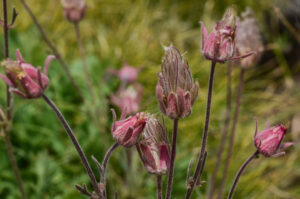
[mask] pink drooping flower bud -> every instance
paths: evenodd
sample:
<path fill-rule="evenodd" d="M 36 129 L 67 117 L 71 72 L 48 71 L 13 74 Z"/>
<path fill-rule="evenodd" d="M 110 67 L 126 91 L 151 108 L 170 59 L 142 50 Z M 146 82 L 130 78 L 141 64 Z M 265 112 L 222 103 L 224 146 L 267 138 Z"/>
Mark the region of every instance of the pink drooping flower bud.
<path fill-rule="evenodd" d="M 75 23 L 78 22 L 84 17 L 86 8 L 87 8 L 85 0 L 61 0 L 61 2 L 64 12 L 65 17 L 70 21 Z"/>
<path fill-rule="evenodd" d="M 113 114 L 113 118 L 112 133 L 114 139 L 121 145 L 125 147 L 130 147 L 136 144 L 139 138 L 145 127 L 146 123 L 148 119 L 148 114 L 146 113 L 140 112 L 133 116 L 129 117 L 126 119 L 122 118 L 127 114 L 121 114 L 124 116 L 122 116 L 120 121 L 116 121 L 116 114 L 114 110 L 112 110 Z"/>
<path fill-rule="evenodd" d="M 42 74 L 40 68 L 36 68 L 32 65 L 24 61 L 18 49 L 16 53 L 17 60 L 15 61 L 8 59 L 2 62 L 2 64 L 5 68 L 6 76 L 0 74 L 0 78 L 10 87 L 10 91 L 15 93 L 21 97 L 30 99 L 32 98 L 36 98 L 40 97 L 48 86 L 49 82 L 47 75 L 48 70 L 50 61 L 55 57 L 51 55 L 47 57 L 44 68 L 44 72 Z"/>
<path fill-rule="evenodd" d="M 209 34 L 203 22 L 201 22 L 202 32 L 202 53 L 206 59 L 216 62 L 224 63 L 224 62 L 249 56 L 252 52 L 238 57 L 234 57 L 235 48 L 236 24 L 236 15 L 235 10 L 231 8 L 226 11 L 221 21 L 217 22 L 217 23 L 213 31 Z"/>
<path fill-rule="evenodd" d="M 250 8 L 246 8 L 248 9 L 246 11 L 242 13 L 242 17 L 240 21 L 239 18 L 237 22 L 236 39 L 236 55 L 239 56 L 243 55 L 251 51 L 255 52 L 253 55 L 240 60 L 238 60 L 238 64 L 243 68 L 248 68 L 255 65 L 259 60 L 261 57 L 264 48 L 259 28 L 253 12 Z"/>
<path fill-rule="evenodd" d="M 195 102 L 198 96 L 199 85 L 198 82 L 194 82 L 189 68 L 188 62 L 183 59 L 181 53 L 173 46 L 165 47 L 165 56 L 162 61 L 161 71 L 158 75 L 159 80 L 156 87 L 156 93 L 161 111 L 170 118 L 173 119 L 183 118 L 189 116 L 192 110 L 192 106 Z"/>
<path fill-rule="evenodd" d="M 150 173 L 158 175 L 162 175 L 167 173 L 169 169 L 170 161 L 170 154 L 169 143 L 167 134 L 167 130 L 164 123 L 160 123 L 156 117 L 152 115 L 149 118 L 142 136 L 142 140 L 138 143 L 141 150 L 141 158 L 147 171 Z"/>
<path fill-rule="evenodd" d="M 286 152 L 280 152 L 280 149 L 286 148 L 292 145 L 292 143 L 288 143 L 282 144 L 281 143 L 287 130 L 287 128 L 283 125 L 279 125 L 267 129 L 257 133 L 257 127 L 255 132 L 254 141 L 255 147 L 258 149 L 260 153 L 267 157 L 275 157 L 286 154 L 284 153 Z"/>
<path fill-rule="evenodd" d="M 128 65 L 129 64 L 124 64 L 122 68 L 119 70 L 118 75 L 119 78 L 122 82 L 131 83 L 135 82 L 137 79 L 138 74 L 139 70 Z"/>
<path fill-rule="evenodd" d="M 130 115 L 135 113 L 139 111 L 140 104 L 142 97 L 142 87 L 140 84 L 136 83 L 136 84 L 131 85 L 125 89 L 121 88 L 117 93 L 115 96 L 114 94 L 110 95 L 110 96 L 112 103 L 116 106 L 121 110 L 124 110 L 126 107 L 126 113 Z"/>
<path fill-rule="evenodd" d="M 109 73 L 110 73 L 117 76 L 120 80 L 122 82 L 122 86 L 125 87 L 127 83 L 132 83 L 136 82 L 138 75 L 138 74 L 141 69 L 142 68 L 135 68 L 131 66 L 126 63 L 125 62 L 120 70 L 110 69 L 109 68 Z"/>

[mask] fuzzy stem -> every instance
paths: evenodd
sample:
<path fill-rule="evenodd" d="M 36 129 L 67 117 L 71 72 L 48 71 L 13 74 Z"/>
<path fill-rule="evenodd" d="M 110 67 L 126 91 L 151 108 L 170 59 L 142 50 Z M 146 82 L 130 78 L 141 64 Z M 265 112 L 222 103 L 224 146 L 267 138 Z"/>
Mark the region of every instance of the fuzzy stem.
<path fill-rule="evenodd" d="M 52 109 L 55 113 L 66 131 L 72 142 L 74 146 L 77 151 L 80 158 L 85 168 L 87 173 L 89 176 L 93 187 L 97 194 L 97 195 L 101 197 L 101 192 L 98 185 L 97 181 L 93 172 L 82 149 L 72 130 L 62 114 L 56 105 L 44 94 L 43 93 L 42 97 L 45 101 Z"/>
<path fill-rule="evenodd" d="M 27 196 L 25 192 L 22 177 L 21 177 L 19 168 L 17 164 L 16 158 L 13 151 L 13 145 L 12 145 L 9 133 L 10 126 L 6 126 L 3 130 L 4 141 L 6 146 L 10 163 L 12 166 L 14 175 L 17 182 L 18 188 L 21 194 L 22 199 L 27 199 Z M 5 58 L 9 58 L 9 30 L 8 26 L 7 5 L 7 0 L 3 0 L 3 18 L 4 22 L 3 26 L 4 30 L 4 56 Z M 12 103 L 13 97 L 10 91 L 9 90 L 9 86 L 7 86 L 6 89 L 6 108 L 7 117 L 8 121 L 11 121 L 12 115 Z"/>
<path fill-rule="evenodd" d="M 178 119 L 174 119 L 173 122 L 173 133 L 172 144 L 171 155 L 170 166 L 169 170 L 168 181 L 166 193 L 166 199 L 170 199 L 171 198 L 172 186 L 173 182 L 174 166 L 176 154 L 176 144 L 177 140 L 178 126 Z"/>
<path fill-rule="evenodd" d="M 204 160 L 204 158 L 206 150 L 207 141 L 208 133 L 210 118 L 211 106 L 212 98 L 212 94 L 214 78 L 214 74 L 216 63 L 217 62 L 212 62 L 211 67 L 210 75 L 209 80 L 208 92 L 206 110 L 206 116 L 204 129 L 203 133 L 201 150 L 199 155 L 197 164 L 196 169 L 189 187 L 188 187 L 186 195 L 186 199 L 189 199 L 191 195 L 195 185 L 201 175 L 205 165 L 202 164 L 202 160 Z M 201 168 L 202 166 L 202 170 Z"/>
<path fill-rule="evenodd" d="M 85 50 L 83 46 L 81 37 L 79 24 L 77 21 L 74 25 L 76 36 L 77 41 L 79 48 L 82 61 L 84 68 L 85 77 L 87 82 L 89 91 L 92 99 L 92 103 L 95 104 L 95 94 L 93 88 L 93 84 L 92 84 L 88 69 L 87 63 L 86 61 Z"/>
<path fill-rule="evenodd" d="M 235 179 L 229 194 L 227 198 L 227 199 L 231 199 L 233 196 L 235 189 L 237 185 L 238 181 L 247 165 L 259 154 L 259 151 L 258 150 L 254 152 L 243 164 L 240 168 L 236 175 Z"/>
<path fill-rule="evenodd" d="M 222 157 L 222 156 L 224 149 L 227 135 L 230 123 L 231 115 L 231 76 L 232 66 L 231 62 L 229 62 L 227 68 L 227 88 L 226 107 L 226 116 L 224 126 L 221 133 L 222 135 L 220 144 L 218 152 L 216 164 L 215 168 L 213 172 L 211 185 L 208 199 L 212 199 L 213 197 L 214 190 L 218 172 L 220 168 Z"/>
<path fill-rule="evenodd" d="M 20 0 L 20 1 L 25 9 L 32 19 L 37 28 L 41 34 L 41 35 L 43 39 L 52 51 L 56 58 L 60 63 L 64 70 L 67 76 L 70 80 L 72 85 L 77 93 L 81 99 L 82 100 L 84 100 L 84 97 L 80 89 L 75 80 L 71 74 L 69 69 L 62 57 L 62 56 L 59 52 L 55 46 L 50 40 L 45 32 L 39 23 L 37 19 L 25 1 L 26 0 Z"/>
<path fill-rule="evenodd" d="M 162 177 L 163 176 L 159 175 L 157 177 L 157 199 L 162 199 Z"/>
<path fill-rule="evenodd" d="M 103 171 L 102 175 L 101 182 L 102 183 L 105 185 L 104 194 L 105 199 L 107 198 L 106 189 L 106 172 L 107 164 L 110 158 L 112 153 L 119 145 L 117 142 L 116 143 L 112 145 L 106 153 L 103 161 Z"/>
<path fill-rule="evenodd" d="M 232 130 L 230 136 L 230 138 L 227 153 L 224 169 L 222 174 L 222 178 L 221 185 L 220 185 L 217 198 L 220 199 L 222 198 L 223 190 L 225 185 L 229 167 L 230 163 L 230 159 L 231 159 L 234 142 L 236 128 L 238 121 L 240 104 L 244 85 L 244 78 L 245 70 L 243 69 L 241 69 L 240 78 L 238 89 L 238 93 L 237 93 L 235 110 L 233 119 Z"/>

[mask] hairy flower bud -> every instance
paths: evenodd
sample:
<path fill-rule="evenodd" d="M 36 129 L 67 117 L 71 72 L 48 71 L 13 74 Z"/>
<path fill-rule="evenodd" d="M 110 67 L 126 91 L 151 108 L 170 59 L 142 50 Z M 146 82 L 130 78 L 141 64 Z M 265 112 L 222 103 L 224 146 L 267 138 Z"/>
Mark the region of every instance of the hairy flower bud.
<path fill-rule="evenodd" d="M 61 0 L 61 2 L 64 12 L 65 17 L 70 21 L 73 22 L 79 22 L 84 16 L 86 8 L 87 8 L 85 0 Z"/>
<path fill-rule="evenodd" d="M 158 175 L 162 175 L 167 173 L 169 169 L 170 161 L 170 154 L 169 143 L 167 134 L 167 130 L 164 124 L 161 124 L 152 114 L 149 118 L 142 136 L 142 140 L 138 143 L 142 153 L 141 158 L 147 171 L 150 173 Z"/>
<path fill-rule="evenodd" d="M 244 12 L 243 11 L 241 20 L 237 20 L 236 41 L 236 55 L 239 56 L 245 54 L 250 51 L 256 52 L 253 55 L 240 60 L 238 60 L 239 65 L 244 68 L 248 68 L 255 65 L 259 60 L 261 56 L 264 49 L 260 32 L 256 19 L 255 19 L 253 11 L 249 8 Z"/>
<path fill-rule="evenodd" d="M 52 56 L 48 56 L 45 62 L 44 71 L 45 72 L 41 73 L 40 68 L 36 68 L 32 65 L 24 61 L 18 49 L 16 52 L 17 61 L 15 61 L 8 59 L 2 62 L 3 67 L 4 66 L 7 78 L 0 73 L 0 78 L 9 86 L 11 91 L 24 98 L 37 98 L 41 96 L 47 87 L 49 83 L 48 76 L 47 78 L 47 73 L 49 66 L 50 61 L 56 57 Z"/>
<path fill-rule="evenodd" d="M 254 138 L 254 142 L 255 146 L 259 151 L 261 153 L 265 156 L 268 157 L 277 157 L 277 156 L 285 154 L 285 152 L 280 152 L 280 149 L 285 148 L 286 148 L 292 145 L 291 143 L 288 143 L 281 145 L 281 143 L 287 130 L 287 128 L 283 125 L 279 125 L 267 129 L 262 131 L 258 133 L 256 131 Z"/>
<path fill-rule="evenodd" d="M 217 22 L 217 23 L 213 31 L 209 34 L 203 22 L 201 22 L 202 32 L 202 53 L 206 59 L 216 62 L 224 63 L 229 60 L 239 59 L 251 55 L 249 54 L 243 55 L 239 57 L 234 57 L 235 48 L 236 24 L 236 14 L 234 9 L 231 8 L 226 11 L 221 21 Z"/>
<path fill-rule="evenodd" d="M 121 120 L 120 121 L 116 121 L 116 115 L 114 111 L 113 109 L 113 111 L 114 121 L 112 127 L 112 134 L 114 139 L 121 145 L 125 147 L 130 147 L 136 144 L 139 138 L 145 127 L 146 123 L 148 119 L 148 114 L 141 112 L 140 112 L 133 116 L 126 118 L 128 119 L 121 118 Z"/>
<path fill-rule="evenodd" d="M 173 45 L 169 47 L 165 47 L 165 56 L 162 61 L 161 71 L 158 75 L 159 80 L 156 87 L 156 93 L 161 111 L 170 118 L 173 119 L 183 118 L 189 116 L 192 110 L 192 106 L 195 102 L 198 96 L 199 85 L 198 82 L 193 82 L 193 79 L 187 61 L 185 61 L 180 53 Z"/>
<path fill-rule="evenodd" d="M 136 84 L 131 85 L 125 89 L 122 89 L 122 88 L 118 91 L 116 95 L 112 94 L 110 97 L 113 104 L 122 110 L 126 108 L 126 112 L 130 115 L 135 113 L 139 110 L 140 104 L 142 97 L 142 87 L 140 84 L 136 83 Z"/>

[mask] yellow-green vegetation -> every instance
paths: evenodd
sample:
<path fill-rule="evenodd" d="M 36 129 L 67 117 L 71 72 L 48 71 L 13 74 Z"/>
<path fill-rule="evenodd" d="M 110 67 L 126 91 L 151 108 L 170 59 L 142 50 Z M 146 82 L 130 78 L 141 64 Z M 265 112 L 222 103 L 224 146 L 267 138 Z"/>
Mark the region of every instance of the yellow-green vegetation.
<path fill-rule="evenodd" d="M 199 21 L 204 21 L 210 31 L 221 17 L 226 7 L 234 3 L 239 14 L 249 5 L 255 12 L 267 49 L 259 65 L 246 71 L 245 86 L 237 129 L 233 155 L 225 189 L 224 198 L 228 192 L 236 172 L 244 160 L 254 152 L 253 137 L 255 126 L 254 116 L 259 120 L 259 130 L 264 129 L 266 124 L 291 123 L 285 140 L 294 140 L 295 146 L 282 158 L 265 158 L 261 156 L 249 165 L 240 180 L 234 198 L 249 199 L 265 199 L 269 198 L 288 199 L 300 198 L 300 166 L 299 129 L 290 127 L 298 125 L 300 121 L 294 117 L 300 110 L 300 88 L 297 84 L 300 67 L 299 55 L 290 52 L 291 46 L 299 44 L 285 26 L 278 27 L 280 22 L 273 13 L 274 1 L 268 0 L 264 1 L 210 0 L 203 1 L 189 0 L 180 1 L 156 0 L 87 0 L 88 7 L 85 18 L 79 23 L 86 53 L 89 70 L 97 97 L 96 105 L 92 105 L 86 83 L 73 25 L 65 20 L 59 0 L 26 0 L 48 35 L 62 54 L 77 82 L 87 99 L 84 103 L 78 98 L 58 61 L 52 61 L 49 71 L 50 83 L 46 93 L 60 108 L 71 125 L 93 168 L 97 173 L 96 166 L 90 158 L 93 154 L 97 159 L 102 160 L 106 151 L 113 143 L 110 130 L 112 119 L 110 109 L 109 94 L 115 92 L 119 85 L 118 79 L 107 74 L 108 68 L 120 68 L 123 62 L 136 66 L 144 67 L 137 80 L 144 86 L 141 111 L 160 113 L 155 95 L 156 75 L 160 69 L 161 59 L 164 54 L 162 46 L 172 44 L 180 50 L 188 60 L 194 77 L 200 84 L 199 97 L 193 108 L 191 116 L 179 121 L 178 145 L 172 198 L 179 199 L 184 198 L 186 187 L 186 170 L 191 158 L 197 159 L 200 148 L 204 119 L 210 63 L 201 54 L 201 33 Z M 27 193 L 30 199 L 65 199 L 84 198 L 75 190 L 74 185 L 87 183 L 90 188 L 89 180 L 71 143 L 54 114 L 42 100 L 25 100 L 15 96 L 13 127 L 10 134 Z M 156 198 L 156 177 L 148 175 L 139 159 L 135 149 L 129 150 L 118 148 L 114 153 L 109 163 L 107 178 L 109 199 L 116 190 L 120 198 L 149 199 Z M 226 100 L 226 64 L 217 64 L 213 94 L 211 118 L 207 150 L 208 156 L 202 180 L 207 182 L 201 187 L 195 189 L 192 198 L 204 198 L 207 194 L 221 136 L 221 130 L 224 124 Z M 15 58 L 14 51 L 19 48 L 25 60 L 37 66 L 42 66 L 45 58 L 51 51 L 42 39 L 31 19 L 18 0 L 9 1 L 9 8 L 15 6 L 19 14 L 15 26 L 10 32 L 10 55 Z M 0 198 L 7 199 L 20 198 L 16 183 L 8 159 L 4 143 L 0 139 Z M 240 69 L 236 65 L 233 70 L 233 108 Z M 0 105 L 5 107 L 5 84 L 0 81 Z M 0 57 L 3 61 L 3 40 L 0 39 Z M 165 119 L 170 131 L 172 122 Z M 218 175 L 217 187 L 222 176 Z M 2 30 L 0 38 L 4 37 Z"/>

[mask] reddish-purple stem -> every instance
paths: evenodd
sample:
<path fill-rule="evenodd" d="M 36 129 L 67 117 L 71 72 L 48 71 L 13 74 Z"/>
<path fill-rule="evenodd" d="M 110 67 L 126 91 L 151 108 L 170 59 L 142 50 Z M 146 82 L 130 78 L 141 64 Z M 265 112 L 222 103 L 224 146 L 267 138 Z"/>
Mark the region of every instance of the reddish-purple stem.
<path fill-rule="evenodd" d="M 90 93 L 93 104 L 95 104 L 95 96 L 93 88 L 93 85 L 90 77 L 86 60 L 85 51 L 84 47 L 83 46 L 80 31 L 79 22 L 75 22 L 77 23 L 74 23 L 75 33 L 76 33 L 76 37 L 78 44 L 82 61 L 84 69 L 85 77 L 88 85 L 88 89 Z"/>
<path fill-rule="evenodd" d="M 186 195 L 186 199 L 189 199 L 191 195 L 196 183 L 197 183 L 200 176 L 201 176 L 205 165 L 203 163 L 204 157 L 206 152 L 206 148 L 207 142 L 208 132 L 210 120 L 211 104 L 212 98 L 212 94 L 214 78 L 214 74 L 216 63 L 217 62 L 212 62 L 211 66 L 211 70 L 209 80 L 208 92 L 206 110 L 206 116 L 205 123 L 202 140 L 202 144 L 195 172 L 193 176 L 193 178 L 189 185 L 187 189 Z"/>
<path fill-rule="evenodd" d="M 105 198 L 107 198 L 106 189 L 106 174 L 107 164 L 110 158 L 112 153 L 119 145 L 117 142 L 116 143 L 112 145 L 106 153 L 104 158 L 102 166 L 103 166 L 103 171 L 102 175 L 101 182 L 102 183 L 105 185 L 104 194 L 103 194 Z"/>
<path fill-rule="evenodd" d="M 157 199 L 162 199 L 162 177 L 163 176 L 159 175 L 157 177 Z"/>
<path fill-rule="evenodd" d="M 19 190 L 21 194 L 22 199 L 27 199 L 27 198 L 24 187 L 22 178 L 20 174 L 20 171 L 17 164 L 16 158 L 13 151 L 13 145 L 12 145 L 9 133 L 10 127 L 8 123 L 7 125 L 9 126 L 4 127 L 3 130 L 4 140 L 7 150 L 10 163 L 12 166 L 13 172 L 16 179 Z M 7 6 L 7 0 L 3 0 L 3 18 L 4 22 L 3 26 L 4 32 L 4 56 L 5 58 L 9 58 L 9 29 L 8 25 Z M 10 91 L 9 90 L 9 86 L 7 86 L 6 89 L 6 112 L 8 121 L 11 121 L 12 115 L 12 103 L 13 97 Z"/>
<path fill-rule="evenodd" d="M 169 172 L 168 178 L 168 182 L 167 186 L 166 195 L 165 199 L 170 199 L 171 197 L 172 188 L 173 180 L 174 170 L 174 166 L 176 155 L 176 144 L 177 140 L 178 126 L 178 119 L 174 119 L 173 122 L 173 132 L 172 141 L 171 158 Z"/>
<path fill-rule="evenodd" d="M 217 159 L 215 168 L 213 172 L 210 190 L 209 193 L 209 199 L 212 199 L 215 188 L 215 185 L 217 177 L 218 172 L 221 164 L 222 156 L 224 149 L 226 141 L 226 139 L 230 123 L 231 114 L 231 74 L 232 66 L 231 62 L 229 62 L 227 68 L 227 89 L 226 108 L 226 116 L 224 126 L 222 130 L 221 135 L 222 135 L 220 144 L 217 156 Z"/>
<path fill-rule="evenodd" d="M 259 151 L 258 150 L 254 152 L 243 164 L 240 168 L 236 175 L 235 179 L 229 194 L 227 198 L 227 199 L 231 199 L 232 198 L 236 187 L 240 177 L 241 177 L 242 174 L 247 165 L 259 154 Z"/>
<path fill-rule="evenodd" d="M 89 176 L 93 187 L 98 196 L 102 196 L 101 192 L 98 185 L 97 181 L 93 172 L 83 151 L 80 145 L 71 128 L 58 108 L 44 93 L 42 96 L 42 97 L 49 106 L 50 106 L 57 116 L 64 128 L 72 142 L 85 168 L 88 175 Z"/>
<path fill-rule="evenodd" d="M 236 100 L 236 105 L 233 119 L 232 130 L 230 135 L 230 139 L 228 145 L 227 155 L 224 168 L 222 175 L 222 180 L 219 189 L 217 198 L 220 199 L 222 198 L 223 191 L 226 181 L 229 167 L 230 163 L 230 159 L 231 159 L 234 142 L 236 127 L 238 122 L 240 103 L 241 103 L 242 91 L 243 93 L 244 79 L 245 69 L 241 69 L 240 78 Z"/>

